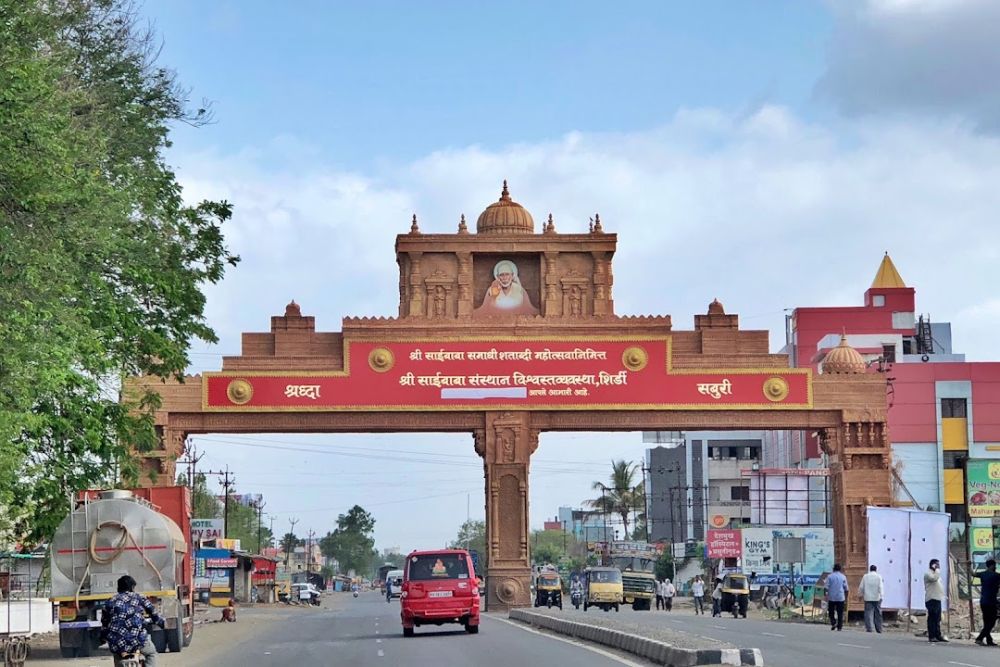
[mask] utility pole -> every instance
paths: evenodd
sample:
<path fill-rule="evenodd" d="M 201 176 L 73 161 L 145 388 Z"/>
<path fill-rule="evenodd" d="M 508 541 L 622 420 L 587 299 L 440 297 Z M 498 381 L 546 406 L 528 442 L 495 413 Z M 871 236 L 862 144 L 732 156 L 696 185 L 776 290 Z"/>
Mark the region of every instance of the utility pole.
<path fill-rule="evenodd" d="M 315 534 L 314 530 L 310 529 L 308 533 L 308 543 L 306 555 L 306 569 L 307 573 L 311 571 L 311 567 L 312 541 Z"/>
<path fill-rule="evenodd" d="M 289 559 L 290 551 L 294 548 L 294 544 L 288 544 L 285 548 L 286 556 L 285 560 L 286 572 L 289 566 Z M 289 519 L 290 526 L 290 534 L 294 536 L 294 531 L 295 525 L 300 521 L 297 519 Z"/>
<path fill-rule="evenodd" d="M 198 455 L 194 443 L 190 442 L 185 449 L 186 458 L 178 461 L 178 463 L 187 466 L 188 488 L 193 490 L 196 474 L 196 464 L 203 458 L 204 453 Z"/>
<path fill-rule="evenodd" d="M 256 503 L 256 507 L 258 515 L 258 530 L 257 553 L 262 555 L 262 517 L 263 509 L 267 504 L 261 500 Z"/>
<path fill-rule="evenodd" d="M 224 489 L 224 538 L 228 540 L 228 517 L 230 490 L 235 484 L 235 475 L 229 469 L 227 464 L 225 471 L 207 471 L 205 475 L 213 475 L 222 476 L 221 484 L 223 485 Z"/>
<path fill-rule="evenodd" d="M 273 541 L 275 540 L 274 527 L 275 516 L 269 516 L 269 526 L 270 540 Z M 268 546 L 271 546 L 270 541 Z"/>

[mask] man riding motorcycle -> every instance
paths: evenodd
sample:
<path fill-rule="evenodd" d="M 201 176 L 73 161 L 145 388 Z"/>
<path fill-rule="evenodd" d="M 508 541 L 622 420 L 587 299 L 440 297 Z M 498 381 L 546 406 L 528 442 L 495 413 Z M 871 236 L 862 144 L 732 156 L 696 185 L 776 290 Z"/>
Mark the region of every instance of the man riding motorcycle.
<path fill-rule="evenodd" d="M 102 624 L 106 633 L 108 646 L 114 657 L 114 666 L 120 667 L 125 659 L 138 652 L 144 656 L 146 667 L 155 667 L 157 652 L 145 627 L 147 622 L 154 623 L 162 628 L 165 621 L 157 615 L 153 604 L 141 594 L 134 592 L 136 582 L 130 575 L 124 575 L 117 580 L 118 593 L 105 603 Z"/>

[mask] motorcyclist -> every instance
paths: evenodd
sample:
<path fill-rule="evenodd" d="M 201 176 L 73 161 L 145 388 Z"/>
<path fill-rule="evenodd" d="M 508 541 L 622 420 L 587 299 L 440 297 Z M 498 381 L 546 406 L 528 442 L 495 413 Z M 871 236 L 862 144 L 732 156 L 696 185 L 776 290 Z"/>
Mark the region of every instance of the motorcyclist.
<path fill-rule="evenodd" d="M 156 613 L 154 605 L 144 596 L 133 591 L 137 583 L 130 575 L 124 575 L 117 580 L 117 594 L 105 603 L 102 621 L 109 649 L 113 653 L 115 667 L 120 667 L 124 659 L 137 652 L 141 653 L 145 658 L 146 667 L 155 667 L 157 653 L 146 629 L 146 622 L 154 623 L 162 628 L 165 624 L 163 619 Z"/>
<path fill-rule="evenodd" d="M 571 601 L 575 604 L 579 604 L 583 596 L 583 582 L 578 578 L 571 580 L 570 590 L 571 594 Z"/>

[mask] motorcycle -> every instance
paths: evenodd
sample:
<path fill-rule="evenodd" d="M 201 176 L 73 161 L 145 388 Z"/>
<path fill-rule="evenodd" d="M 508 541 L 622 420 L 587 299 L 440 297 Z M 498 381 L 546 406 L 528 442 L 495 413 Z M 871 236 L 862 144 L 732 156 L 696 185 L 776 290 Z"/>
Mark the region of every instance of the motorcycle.
<path fill-rule="evenodd" d="M 582 591 L 578 590 L 571 591 L 571 601 L 575 609 L 579 609 L 583 601 Z"/>
<path fill-rule="evenodd" d="M 352 596 L 356 598 L 359 597 L 359 593 L 358 591 L 354 591 Z"/>

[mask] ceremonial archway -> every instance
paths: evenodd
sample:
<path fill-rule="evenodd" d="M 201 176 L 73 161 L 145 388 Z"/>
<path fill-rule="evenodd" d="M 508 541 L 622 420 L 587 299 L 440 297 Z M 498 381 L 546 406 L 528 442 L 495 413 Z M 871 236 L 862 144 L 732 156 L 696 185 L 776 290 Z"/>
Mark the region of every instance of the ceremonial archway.
<path fill-rule="evenodd" d="M 542 431 L 585 431 L 803 429 L 817 432 L 830 461 L 836 558 L 853 578 L 867 571 L 864 506 L 891 504 L 885 379 L 851 362 L 850 349 L 841 349 L 848 363 L 830 364 L 830 372 L 814 376 L 809 369 L 789 369 L 787 356 L 769 353 L 768 332 L 740 330 L 737 318 L 715 300 L 695 321 L 693 330 L 673 331 L 670 316 L 618 317 L 613 310 L 611 265 L 618 238 L 596 218 L 587 234 L 557 234 L 551 216 L 538 234 L 528 211 L 510 199 L 505 183 L 502 196 L 479 216 L 476 233 L 468 231 L 463 217 L 455 234 L 423 234 L 414 216 L 410 232 L 396 237 L 400 300 L 398 318 L 345 318 L 340 332 L 316 332 L 314 319 L 292 301 L 283 315 L 272 317 L 270 332 L 243 334 L 242 355 L 224 358 L 220 371 L 187 378 L 183 384 L 142 377 L 132 384 L 157 389 L 163 400 L 155 420 L 162 433 L 160 450 L 142 454 L 144 470 L 161 483 L 172 483 L 187 435 L 213 433 L 467 432 L 484 463 L 489 571 L 489 602 L 492 607 L 529 605 L 528 485 L 530 460 Z"/>

